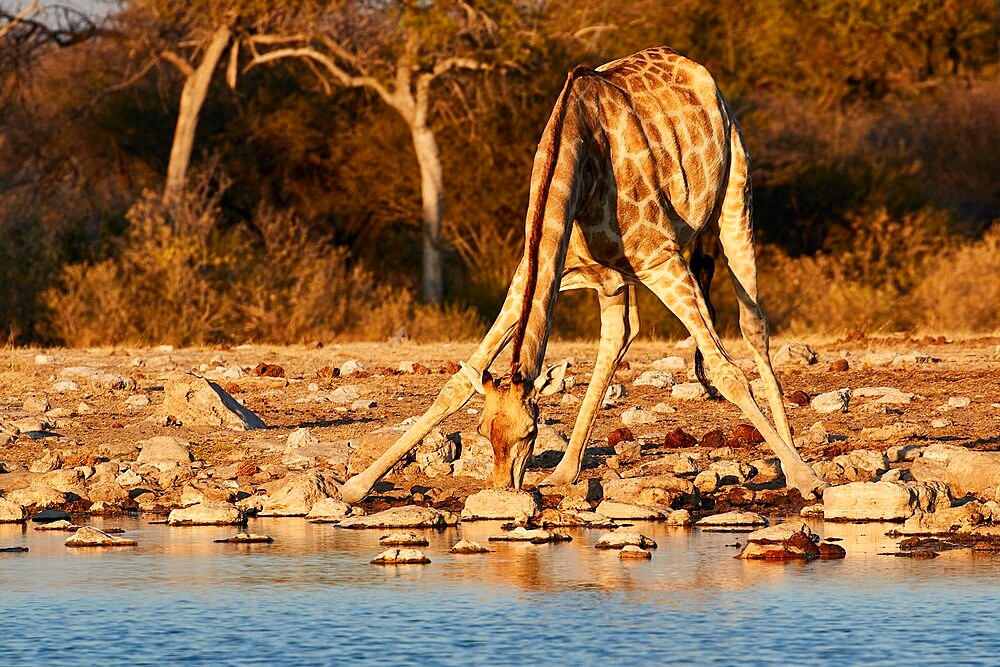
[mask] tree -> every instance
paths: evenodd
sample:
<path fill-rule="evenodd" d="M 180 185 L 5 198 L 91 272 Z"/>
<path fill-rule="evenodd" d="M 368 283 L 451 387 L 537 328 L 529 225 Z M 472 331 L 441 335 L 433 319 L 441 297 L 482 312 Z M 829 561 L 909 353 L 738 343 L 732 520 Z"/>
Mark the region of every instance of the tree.
<path fill-rule="evenodd" d="M 33 0 L 30 5 L 16 13 L 10 14 L 6 12 L 0 13 L 0 18 L 3 18 L 5 22 L 0 26 L 0 41 L 19 24 L 23 21 L 28 18 L 39 10 L 39 0 Z"/>
<path fill-rule="evenodd" d="M 427 303 L 443 302 L 442 232 L 444 187 L 439 144 L 433 123 L 433 108 L 443 82 L 456 82 L 456 73 L 489 70 L 506 61 L 515 42 L 508 37 L 521 16 L 512 2 L 486 2 L 484 10 L 461 0 L 418 2 L 410 0 L 349 0 L 337 3 L 310 22 L 301 22 L 299 33 L 248 34 L 242 38 L 252 54 L 246 69 L 282 59 L 305 60 L 325 85 L 367 89 L 395 111 L 407 125 L 420 171 L 421 195 L 422 260 L 421 295 Z"/>

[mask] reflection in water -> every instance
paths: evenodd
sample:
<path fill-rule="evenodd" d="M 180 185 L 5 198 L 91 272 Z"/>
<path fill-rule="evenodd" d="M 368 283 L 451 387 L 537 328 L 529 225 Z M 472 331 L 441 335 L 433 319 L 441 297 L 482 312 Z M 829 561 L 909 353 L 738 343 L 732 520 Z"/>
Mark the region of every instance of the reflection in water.
<path fill-rule="evenodd" d="M 620 561 L 616 552 L 592 548 L 603 531 L 570 529 L 574 542 L 549 545 L 493 542 L 494 553 L 477 556 L 452 555 L 447 550 L 462 537 L 487 544 L 498 523 L 473 523 L 442 531 L 425 531 L 431 566 L 385 567 L 368 565 L 385 530 L 353 531 L 291 519 L 252 520 L 248 530 L 273 536 L 274 544 L 236 545 L 211 542 L 237 532 L 232 527 L 155 527 L 137 519 L 93 519 L 94 527 L 123 526 L 139 547 L 96 550 L 65 548 L 66 533 L 33 531 L 33 527 L 0 525 L 0 547 L 28 545 L 28 554 L 0 554 L 0 664 L 192 663 L 245 664 L 580 662 L 716 664 L 814 662 L 867 664 L 948 661 L 959 655 L 966 664 L 992 664 L 1000 648 L 991 620 L 1000 599 L 1000 558 L 982 556 L 950 561 L 917 561 L 876 555 L 894 549 L 895 541 L 884 536 L 890 525 L 812 524 L 821 535 L 839 537 L 849 556 L 843 561 L 776 564 L 735 560 L 734 542 L 746 540 L 744 534 L 708 533 L 647 522 L 635 527 L 659 543 L 651 562 Z"/>

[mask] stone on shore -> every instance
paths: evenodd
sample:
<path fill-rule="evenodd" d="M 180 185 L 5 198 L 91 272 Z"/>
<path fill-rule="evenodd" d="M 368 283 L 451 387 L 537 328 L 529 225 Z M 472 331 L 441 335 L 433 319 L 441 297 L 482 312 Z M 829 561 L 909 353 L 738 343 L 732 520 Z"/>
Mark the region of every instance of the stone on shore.
<path fill-rule="evenodd" d="M 958 450 L 950 453 L 945 470 L 945 481 L 950 486 L 955 497 L 960 497 L 970 494 L 989 500 L 1000 500 L 1000 452 Z"/>
<path fill-rule="evenodd" d="M 206 379 L 192 374 L 186 374 L 166 383 L 164 388 L 165 396 L 159 416 L 164 419 L 171 419 L 186 426 L 201 426 L 224 427 L 234 430 L 251 430 L 265 427 L 265 423 L 253 412 L 239 403 L 217 384 Z"/>
<path fill-rule="evenodd" d="M 305 516 L 310 512 L 313 506 L 321 500 L 339 495 L 339 491 L 320 474 L 316 472 L 311 472 L 300 475 L 292 476 L 287 479 L 280 489 L 264 500 L 262 508 L 258 513 L 260 517 Z"/>
<path fill-rule="evenodd" d="M 680 502 L 692 502 L 697 495 L 697 491 L 692 481 L 669 474 L 652 475 L 602 481 L 603 495 L 605 499 L 622 503 L 641 505 L 659 505 L 670 506 Z"/>
<path fill-rule="evenodd" d="M 484 489 L 468 497 L 461 513 L 462 520 L 487 520 L 500 519 L 521 520 L 531 518 L 540 509 L 533 494 L 522 491 L 501 489 Z"/>
<path fill-rule="evenodd" d="M 820 556 L 819 538 L 802 522 L 787 522 L 756 531 L 747 536 L 747 544 L 736 558 L 745 559 L 781 560 L 796 559 L 812 559 Z"/>
<path fill-rule="evenodd" d="M 168 517 L 167 523 L 171 526 L 216 525 L 235 525 L 245 523 L 245 514 L 233 504 L 220 501 L 207 501 L 184 508 L 172 510 Z"/>
<path fill-rule="evenodd" d="M 603 500 L 595 510 L 595 513 L 609 519 L 628 520 L 658 520 L 667 519 L 671 513 L 671 509 L 664 507 L 655 507 L 625 503 L 609 500 Z"/>
<path fill-rule="evenodd" d="M 568 535 L 554 531 L 550 531 L 543 529 L 529 529 L 519 525 L 512 530 L 490 536 L 488 541 L 521 542 L 529 542 L 535 544 L 541 544 L 555 542 L 571 541 L 573 539 Z"/>
<path fill-rule="evenodd" d="M 19 504 L 2 497 L 0 497 L 0 523 L 24 523 L 26 519 L 24 508 Z"/>
<path fill-rule="evenodd" d="M 361 529 L 443 528 L 449 525 L 456 525 L 459 517 L 449 512 L 445 512 L 432 508 L 410 505 L 391 509 L 365 516 L 351 516 L 344 519 L 337 526 L 341 528 Z"/>
<path fill-rule="evenodd" d="M 851 394 L 849 389 L 845 388 L 820 394 L 811 399 L 810 405 L 815 411 L 823 414 L 827 414 L 835 412 L 846 412 L 847 410 Z"/>
<path fill-rule="evenodd" d="M 1000 534 L 995 524 L 1000 523 L 1000 510 L 995 510 L 990 507 L 993 503 L 987 504 L 973 500 L 954 507 L 940 508 L 933 512 L 918 512 L 904 522 L 898 532 L 905 535 L 938 535 L 973 534 L 981 532 Z"/>
<path fill-rule="evenodd" d="M 389 549 L 377 555 L 372 559 L 371 564 L 381 565 L 430 564 L 430 559 L 417 549 L 403 548 L 405 549 Z"/>
<path fill-rule="evenodd" d="M 881 482 L 855 482 L 826 489 L 823 495 L 823 517 L 830 521 L 904 521 L 920 510 L 931 511 L 940 506 L 950 506 L 947 489 L 943 484 L 930 482 Z"/>
<path fill-rule="evenodd" d="M 305 517 L 308 520 L 313 523 L 337 523 L 349 516 L 362 516 L 366 512 L 361 508 L 355 508 L 339 500 L 332 498 L 323 498 L 314 504 Z"/>
<path fill-rule="evenodd" d="M 136 443 L 140 450 L 136 459 L 136 463 L 173 462 L 180 464 L 187 464 L 195 459 L 190 450 L 191 443 L 171 436 L 158 436 Z"/>
<path fill-rule="evenodd" d="M 115 537 L 97 529 L 87 526 L 78 529 L 76 533 L 68 538 L 64 544 L 68 547 L 113 547 L 136 546 L 137 542 L 131 539 Z"/>
<path fill-rule="evenodd" d="M 730 531 L 739 532 L 767 526 L 768 522 L 765 518 L 756 513 L 743 511 L 733 511 L 709 516 L 701 519 L 694 524 L 698 527 L 710 531 L 726 532 Z"/>

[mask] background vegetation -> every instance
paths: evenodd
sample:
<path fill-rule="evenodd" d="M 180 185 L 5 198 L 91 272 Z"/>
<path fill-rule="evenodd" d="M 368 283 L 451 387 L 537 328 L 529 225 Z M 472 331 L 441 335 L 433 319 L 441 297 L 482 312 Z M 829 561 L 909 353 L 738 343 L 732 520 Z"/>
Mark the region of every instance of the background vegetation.
<path fill-rule="evenodd" d="M 989 332 L 1000 330 L 1000 21 L 994 0 L 755 0 L 598 2 L 594 0 L 490 1 L 181 2 L 126 0 L 109 16 L 91 19 L 51 7 L 0 35 L 0 326 L 11 341 L 91 345 L 129 343 L 297 342 L 349 338 L 474 339 L 495 316 L 522 248 L 528 181 L 535 144 L 569 68 L 578 63 L 594 65 L 651 45 L 668 44 L 710 68 L 741 119 L 752 157 L 762 296 L 774 330 L 831 334 L 917 330 Z M 403 61 L 416 76 L 448 58 L 461 57 L 463 65 L 434 80 L 426 121 L 439 146 L 442 180 L 443 303 L 428 306 L 419 297 L 427 211 L 411 120 L 370 87 L 349 85 L 306 57 L 257 62 L 276 35 L 296 47 L 355 49 L 349 70 L 393 83 Z M 165 191 L 182 94 L 221 25 L 231 35 L 199 109 L 190 169 L 179 194 Z M 598 321 L 594 296 L 571 294 L 560 298 L 557 336 L 593 336 Z M 646 335 L 679 336 L 679 324 L 646 293 L 639 302 Z M 715 281 L 722 330 L 735 332 L 735 309 L 728 280 Z M 20 9 L 4 3 L 1 27 Z M 409 50 L 386 45 L 385 36 L 415 46 Z"/>

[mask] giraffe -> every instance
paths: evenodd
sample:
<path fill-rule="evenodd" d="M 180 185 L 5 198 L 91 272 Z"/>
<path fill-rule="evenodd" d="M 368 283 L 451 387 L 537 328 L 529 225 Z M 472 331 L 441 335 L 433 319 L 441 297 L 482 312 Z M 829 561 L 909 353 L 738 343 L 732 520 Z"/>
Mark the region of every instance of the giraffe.
<path fill-rule="evenodd" d="M 344 484 L 340 492 L 346 502 L 357 502 L 367 495 L 379 479 L 433 428 L 479 392 L 486 396 L 479 430 L 494 444 L 494 486 L 519 488 L 537 433 L 538 397 L 559 388 L 566 365 L 543 368 L 553 306 L 560 290 L 590 288 L 597 292 L 601 315 L 600 343 L 594 369 L 564 457 L 542 484 L 567 484 L 578 478 L 584 451 L 606 388 L 639 329 L 635 286 L 645 285 L 680 319 L 695 340 L 720 394 L 740 407 L 779 458 L 787 484 L 809 498 L 827 486 L 801 458 L 795 448 L 777 382 L 769 360 L 767 324 L 758 300 L 748 157 L 742 135 L 730 107 L 707 70 L 667 47 L 651 48 L 592 69 L 578 67 L 570 72 L 541 138 L 532 169 L 525 248 L 497 318 L 468 362 L 448 380 L 431 406 L 379 459 Z M 722 346 L 698 282 L 683 254 L 709 225 L 716 228 L 739 303 L 741 333 L 751 351 L 765 389 L 774 424 L 767 420 L 754 400 L 746 377 Z M 512 367 L 509 379 L 495 380 L 488 369 L 500 352 L 512 342 Z"/>

